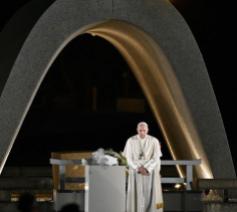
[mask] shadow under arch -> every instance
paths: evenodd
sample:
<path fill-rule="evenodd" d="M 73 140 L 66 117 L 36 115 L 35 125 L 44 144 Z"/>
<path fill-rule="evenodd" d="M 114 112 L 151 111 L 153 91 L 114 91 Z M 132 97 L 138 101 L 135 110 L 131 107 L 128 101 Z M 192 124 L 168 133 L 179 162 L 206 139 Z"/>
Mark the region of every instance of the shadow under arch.
<path fill-rule="evenodd" d="M 166 0 L 158 0 L 151 3 L 140 0 L 124 2 L 120 1 L 113 2 L 109 0 L 102 3 L 91 1 L 74 0 L 70 1 L 60 0 L 52 4 L 38 20 L 28 35 L 11 68 L 4 70 L 10 73 L 2 91 L 0 101 L 0 141 L 1 145 L 0 156 L 1 164 L 0 173 L 3 168 L 13 144 L 31 104 L 49 68 L 62 50 L 72 39 L 81 34 L 88 33 L 103 37 L 117 48 L 131 67 L 142 88 L 161 127 L 173 156 L 179 159 L 192 159 L 201 158 L 203 162 L 197 171 L 199 177 L 212 177 L 211 170 L 215 177 L 233 177 L 235 174 L 227 140 L 218 107 L 202 57 L 193 37 L 184 20 Z M 194 122 L 198 129 L 197 133 Z M 99 22 L 103 20 L 110 20 L 114 20 Z M 163 50 L 158 47 L 157 42 Z M 204 152 L 203 147 L 208 154 Z"/>

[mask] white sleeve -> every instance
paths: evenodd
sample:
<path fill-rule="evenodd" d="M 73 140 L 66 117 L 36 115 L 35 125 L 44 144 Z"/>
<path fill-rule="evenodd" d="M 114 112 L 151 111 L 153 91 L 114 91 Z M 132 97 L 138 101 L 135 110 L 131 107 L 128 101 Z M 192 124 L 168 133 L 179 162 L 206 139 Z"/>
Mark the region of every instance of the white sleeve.
<path fill-rule="evenodd" d="M 150 171 L 154 170 L 154 169 L 157 165 L 158 167 L 159 172 L 161 167 L 161 162 L 160 157 L 162 157 L 162 154 L 159 141 L 156 139 L 155 138 L 154 146 L 154 150 L 152 158 L 148 161 L 147 162 L 144 166 L 148 171 L 148 172 L 152 172 Z"/>
<path fill-rule="evenodd" d="M 133 169 L 137 170 L 140 166 L 138 163 L 133 160 L 133 156 L 132 152 L 131 141 L 132 140 L 128 139 L 125 146 L 123 153 L 124 156 L 126 157 L 128 166 Z"/>

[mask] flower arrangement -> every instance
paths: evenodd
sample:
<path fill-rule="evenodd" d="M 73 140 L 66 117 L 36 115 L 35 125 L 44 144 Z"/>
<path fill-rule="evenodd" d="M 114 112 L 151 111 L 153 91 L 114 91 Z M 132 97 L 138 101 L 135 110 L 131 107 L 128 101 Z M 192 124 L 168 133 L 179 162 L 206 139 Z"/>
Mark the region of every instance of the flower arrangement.
<path fill-rule="evenodd" d="M 108 155 L 112 156 L 118 159 L 119 166 L 120 165 L 128 166 L 127 165 L 127 161 L 125 157 L 124 157 L 122 152 L 120 151 L 119 153 L 115 151 L 111 148 L 110 149 L 104 150 L 104 153 Z"/>

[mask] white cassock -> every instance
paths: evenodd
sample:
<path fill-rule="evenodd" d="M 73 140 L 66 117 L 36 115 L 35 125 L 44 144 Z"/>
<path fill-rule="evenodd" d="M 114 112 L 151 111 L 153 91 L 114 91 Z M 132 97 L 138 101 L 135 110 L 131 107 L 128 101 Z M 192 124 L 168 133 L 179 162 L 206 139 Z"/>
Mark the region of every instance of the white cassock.
<path fill-rule="evenodd" d="M 126 157 L 129 168 L 128 182 L 127 195 L 127 200 L 126 204 L 127 212 L 163 212 L 163 199 L 161 185 L 160 175 L 160 171 L 161 163 L 160 158 L 162 155 L 159 141 L 155 137 L 148 135 L 143 139 L 142 139 L 137 135 L 131 137 L 127 140 L 123 154 Z M 138 168 L 142 166 L 142 165 L 148 170 L 149 176 L 142 175 L 137 172 Z"/>

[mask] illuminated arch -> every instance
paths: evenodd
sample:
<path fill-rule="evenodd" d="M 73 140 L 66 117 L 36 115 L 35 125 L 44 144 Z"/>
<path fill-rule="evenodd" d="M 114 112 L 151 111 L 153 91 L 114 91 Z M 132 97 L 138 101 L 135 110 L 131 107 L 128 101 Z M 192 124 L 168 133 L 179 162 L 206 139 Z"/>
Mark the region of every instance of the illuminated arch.
<path fill-rule="evenodd" d="M 87 33 L 104 38 L 118 49 L 128 63 L 142 88 L 147 98 L 165 137 L 170 150 L 173 157 L 179 159 L 202 159 L 202 165 L 196 170 L 199 177 L 205 178 L 225 176 L 233 177 L 235 174 L 225 133 L 216 101 L 201 54 L 190 31 L 182 18 L 170 4 L 164 0 L 152 1 L 137 0 L 133 2 L 115 1 L 109 0 L 98 3 L 92 0 L 86 2 L 77 0 L 58 0 L 49 7 L 39 19 L 28 35 L 19 53 L 6 81 L 3 88 L 0 101 L 0 138 L 1 145 L 0 156 L 2 169 L 26 115 L 37 92 L 47 72 L 57 56 L 70 41 L 81 34 Z M 219 167 L 225 157 L 225 172 Z M 223 155 L 221 160 L 218 154 Z"/>

